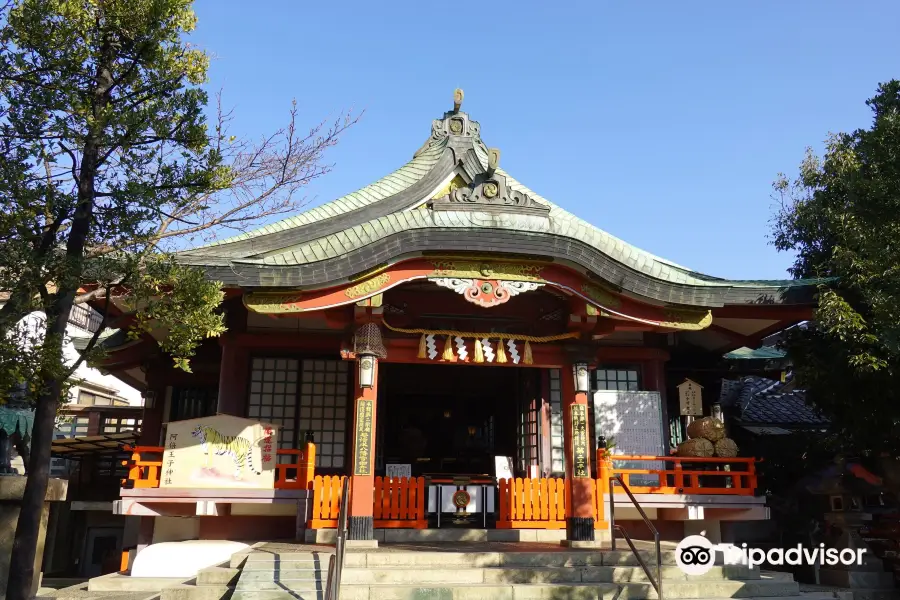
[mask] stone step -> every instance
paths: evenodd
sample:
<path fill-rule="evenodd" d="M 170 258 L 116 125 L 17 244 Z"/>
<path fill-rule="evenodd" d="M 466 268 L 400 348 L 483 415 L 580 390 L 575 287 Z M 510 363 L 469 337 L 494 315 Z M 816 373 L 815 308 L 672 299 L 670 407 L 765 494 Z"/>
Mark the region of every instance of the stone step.
<path fill-rule="evenodd" d="M 252 573 L 256 574 L 275 573 L 286 571 L 305 570 L 316 570 L 327 571 L 330 559 L 325 560 L 311 561 L 288 561 L 270 564 L 245 566 L 241 571 L 243 573 Z M 347 564 L 345 560 L 345 569 Z"/>
<path fill-rule="evenodd" d="M 321 568 L 311 566 L 307 567 L 284 569 L 249 571 L 244 570 L 241 574 L 240 581 L 269 581 L 283 579 L 303 579 L 315 577 L 319 574 L 326 575 L 328 570 L 327 565 Z"/>
<path fill-rule="evenodd" d="M 327 564 L 333 552 L 318 552 L 316 553 L 293 553 L 277 554 L 259 553 L 259 555 L 241 556 L 232 556 L 230 563 L 230 567 L 235 568 L 241 568 L 245 570 L 253 570 L 263 568 L 269 568 L 273 565 L 281 565 L 285 563 L 323 563 Z"/>
<path fill-rule="evenodd" d="M 819 573 L 819 580 L 822 585 L 831 586 L 844 587 L 854 589 L 866 588 L 871 589 L 884 589 L 891 590 L 895 589 L 893 574 L 885 571 L 861 571 L 841 569 L 824 568 L 820 568 Z"/>
<path fill-rule="evenodd" d="M 295 591 L 323 590 L 326 586 L 326 577 L 320 581 L 315 579 L 298 579 L 273 581 L 241 582 L 234 588 L 235 593 L 253 591 Z"/>
<path fill-rule="evenodd" d="M 622 585 L 606 583 L 602 584 L 555 584 L 522 585 L 476 584 L 455 587 L 410 585 L 352 585 L 342 586 L 339 600 L 568 600 L 655 600 L 658 596 L 650 584 L 631 583 Z M 713 587 L 686 582 L 666 584 L 663 589 L 665 597 L 679 600 L 688 599 L 744 598 L 750 600 L 758 598 L 773 600 L 843 600 L 836 596 L 826 597 L 817 593 L 814 597 L 800 596 L 796 584 L 767 586 L 741 584 L 725 586 L 720 583 Z M 324 591 L 320 589 L 309 590 L 294 589 L 236 591 L 230 600 L 320 600 Z"/>
<path fill-rule="evenodd" d="M 229 586 L 205 585 L 207 586 L 183 585 L 177 585 L 168 587 L 162 589 L 160 596 L 160 600 L 229 600 L 233 592 L 233 588 Z"/>
<path fill-rule="evenodd" d="M 264 590 L 246 591 L 235 591 L 229 600 L 321 600 L 324 596 L 324 591 L 315 589 L 309 590 L 295 590 L 287 591 L 283 589 L 279 591 Z"/>
<path fill-rule="evenodd" d="M 623 584 L 603 583 L 595 584 L 567 584 L 507 585 L 499 584 L 476 584 L 456 587 L 411 585 L 342 585 L 340 600 L 543 600 L 575 599 L 580 600 L 655 600 L 659 597 L 649 583 L 631 583 Z M 798 598 L 799 590 L 795 583 L 765 582 L 712 582 L 699 584 L 691 582 L 666 582 L 663 587 L 664 597 L 674 599 L 757 598 Z M 286 596 L 253 599 L 256 600 L 287 600 Z M 232 600 L 252 600 L 244 597 Z"/>
<path fill-rule="evenodd" d="M 452 583 L 457 584 L 490 583 L 524 584 L 535 583 L 622 583 L 635 581 L 646 582 L 648 578 L 641 567 L 613 567 L 589 566 L 585 567 L 533 567 L 447 568 L 413 569 L 401 567 L 387 567 L 347 568 L 342 575 L 342 583 L 349 585 L 356 584 L 373 584 Z M 743 566 L 714 567 L 705 575 L 688 577 L 677 567 L 667 566 L 662 568 L 664 581 L 697 581 L 760 580 L 760 571 Z M 651 573 L 655 573 L 655 567 L 651 567 Z"/>
<path fill-rule="evenodd" d="M 241 572 L 239 568 L 217 567 L 210 567 L 199 570 L 196 580 L 196 585 L 200 586 L 213 585 L 222 585 L 226 586 L 231 585 L 236 581 Z"/>

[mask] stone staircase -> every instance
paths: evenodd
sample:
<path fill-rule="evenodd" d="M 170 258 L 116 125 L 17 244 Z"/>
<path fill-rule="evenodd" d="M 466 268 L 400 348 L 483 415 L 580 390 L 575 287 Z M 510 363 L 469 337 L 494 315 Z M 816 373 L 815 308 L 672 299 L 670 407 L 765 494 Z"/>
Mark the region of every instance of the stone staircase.
<path fill-rule="evenodd" d="M 655 600 L 658 596 L 631 552 L 556 550 L 544 552 L 437 551 L 382 548 L 375 550 L 350 549 L 346 554 L 340 600 L 566 600 Z M 257 547 L 252 553 L 234 556 L 231 567 L 241 567 L 240 575 L 233 587 L 232 600 L 322 600 L 331 553 L 329 549 L 310 551 L 268 551 Z M 700 577 L 687 576 L 675 566 L 674 551 L 665 551 L 663 559 L 663 592 L 666 599 L 759 598 L 813 600 L 832 600 L 842 597 L 828 590 L 802 594 L 790 574 L 765 572 L 743 566 L 719 566 Z M 648 564 L 655 565 L 655 559 L 649 552 L 644 557 Z M 220 600 L 209 596 L 195 600 Z M 164 596 L 162 600 L 186 600 Z"/>
<path fill-rule="evenodd" d="M 199 571 L 193 584 L 174 585 L 163 588 L 160 595 L 160 600 L 227 600 L 232 595 L 235 583 L 241 572 L 239 568 L 222 566 L 204 568 Z"/>

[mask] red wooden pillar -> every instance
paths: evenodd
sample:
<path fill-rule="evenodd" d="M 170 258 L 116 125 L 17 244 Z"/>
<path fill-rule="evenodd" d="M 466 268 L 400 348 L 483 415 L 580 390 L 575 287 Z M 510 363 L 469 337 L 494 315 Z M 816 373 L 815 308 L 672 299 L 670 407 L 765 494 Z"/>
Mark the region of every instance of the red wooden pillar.
<path fill-rule="evenodd" d="M 219 413 L 242 417 L 246 417 L 247 405 L 247 378 L 249 366 L 249 354 L 246 348 L 240 345 L 235 335 L 227 333 L 220 337 L 221 355 L 217 411 Z"/>
<path fill-rule="evenodd" d="M 588 393 L 576 393 L 575 383 L 574 364 L 568 363 L 561 371 L 561 381 L 566 467 L 565 477 L 569 502 L 567 508 L 567 541 L 594 541 L 594 506 L 593 502 L 594 482 L 591 477 L 590 438 L 588 427 L 587 411 Z M 583 435 L 578 435 L 573 415 L 577 415 L 579 424 L 583 418 L 584 425 Z"/>
<path fill-rule="evenodd" d="M 351 363 L 354 370 L 355 386 L 353 445 L 350 468 L 350 493 L 349 540 L 374 540 L 373 510 L 374 506 L 374 468 L 376 429 L 378 376 L 378 361 L 373 359 L 373 385 L 369 388 L 360 387 L 359 361 Z"/>

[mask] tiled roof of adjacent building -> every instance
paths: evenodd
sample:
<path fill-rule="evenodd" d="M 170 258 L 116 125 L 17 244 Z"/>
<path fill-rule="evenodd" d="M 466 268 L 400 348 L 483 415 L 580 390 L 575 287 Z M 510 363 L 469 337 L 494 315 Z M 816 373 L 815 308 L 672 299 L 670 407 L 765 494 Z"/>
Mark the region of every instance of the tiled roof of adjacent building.
<path fill-rule="evenodd" d="M 826 426 L 829 421 L 806 403 L 805 391 L 793 389 L 792 378 L 789 374 L 784 382 L 756 376 L 750 376 L 735 380 L 723 380 L 720 402 L 724 408 L 731 408 L 733 413 L 743 425 L 754 426 L 764 425 L 791 428 L 805 428 Z"/>

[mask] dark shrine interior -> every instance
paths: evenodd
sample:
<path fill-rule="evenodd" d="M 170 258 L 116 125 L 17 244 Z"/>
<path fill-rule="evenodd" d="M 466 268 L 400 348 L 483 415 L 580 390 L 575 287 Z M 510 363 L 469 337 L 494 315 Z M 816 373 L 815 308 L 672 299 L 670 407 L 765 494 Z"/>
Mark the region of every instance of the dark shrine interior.
<path fill-rule="evenodd" d="M 474 366 L 397 364 L 382 364 L 379 381 L 379 426 L 384 463 L 411 464 L 413 476 L 433 474 L 493 475 L 495 469 L 494 456 L 516 457 L 516 425 L 523 380 L 537 370 L 510 367 L 488 368 Z"/>

